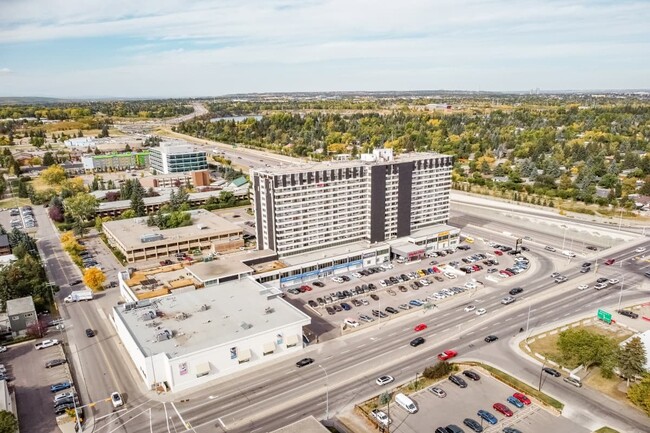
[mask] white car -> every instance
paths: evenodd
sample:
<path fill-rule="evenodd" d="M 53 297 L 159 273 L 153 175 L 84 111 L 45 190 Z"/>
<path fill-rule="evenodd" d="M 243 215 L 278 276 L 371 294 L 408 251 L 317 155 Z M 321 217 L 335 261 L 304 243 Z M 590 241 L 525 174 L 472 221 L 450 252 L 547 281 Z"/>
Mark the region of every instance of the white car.
<path fill-rule="evenodd" d="M 645 247 L 640 247 L 636 249 L 635 248 L 635 252 L 640 253 L 647 251 Z"/>
<path fill-rule="evenodd" d="M 621 282 L 617 279 L 610 279 L 609 281 L 609 285 L 613 285 L 618 284 Z"/>
<path fill-rule="evenodd" d="M 114 408 L 117 408 L 123 406 L 124 403 L 121 397 L 121 395 L 117 392 L 113 392 L 111 395 L 111 400 Z"/>
<path fill-rule="evenodd" d="M 443 275 L 449 279 L 455 279 L 457 278 L 456 275 L 448 272 L 445 272 Z"/>
<path fill-rule="evenodd" d="M 359 273 L 355 272 L 356 273 L 352 273 L 351 275 L 356 278 L 360 278 L 363 276 Z"/>
<path fill-rule="evenodd" d="M 59 340 L 55 339 L 50 339 L 52 340 L 45 340 L 39 343 L 35 344 L 35 349 L 40 350 L 46 348 L 52 347 L 59 344 Z"/>
<path fill-rule="evenodd" d="M 475 314 L 479 316 L 482 315 L 483 315 L 487 313 L 487 310 L 483 308 L 476 310 Z"/>
<path fill-rule="evenodd" d="M 387 426 L 392 423 L 392 421 L 386 414 L 386 413 L 380 410 L 376 409 L 375 409 L 371 411 L 371 415 L 381 424 L 385 426 Z"/>
<path fill-rule="evenodd" d="M 392 376 L 388 375 L 384 375 L 379 377 L 376 379 L 376 384 L 381 386 L 392 382 L 394 381 L 394 378 Z"/>
<path fill-rule="evenodd" d="M 360 326 L 359 322 L 349 318 L 344 319 L 344 323 L 347 327 L 348 326 L 355 328 L 359 326 Z"/>
<path fill-rule="evenodd" d="M 380 280 L 379 283 L 381 287 L 387 287 L 388 285 L 386 281 L 387 280 Z"/>
<path fill-rule="evenodd" d="M 580 284 L 577 288 L 582 291 L 583 290 L 585 290 L 589 288 L 589 286 L 585 284 L 581 285 Z"/>
<path fill-rule="evenodd" d="M 466 312 L 470 312 L 475 310 L 477 308 L 473 305 L 469 305 L 464 308 L 465 313 Z"/>
<path fill-rule="evenodd" d="M 473 282 L 469 282 L 465 283 L 464 287 L 468 289 L 475 289 L 477 287 L 475 283 Z"/>
<path fill-rule="evenodd" d="M 74 393 L 72 392 L 61 392 L 63 393 L 59 393 L 54 396 L 53 403 L 56 403 L 61 400 L 69 398 L 74 396 Z"/>
<path fill-rule="evenodd" d="M 419 282 L 424 286 L 428 286 L 430 284 L 428 280 L 426 279 L 421 279 Z"/>
<path fill-rule="evenodd" d="M 0 353 L 6 352 L 8 350 L 6 346 L 0 346 Z"/>
<path fill-rule="evenodd" d="M 5 374 L 7 372 L 6 368 L 4 364 L 0 364 L 0 374 Z"/>

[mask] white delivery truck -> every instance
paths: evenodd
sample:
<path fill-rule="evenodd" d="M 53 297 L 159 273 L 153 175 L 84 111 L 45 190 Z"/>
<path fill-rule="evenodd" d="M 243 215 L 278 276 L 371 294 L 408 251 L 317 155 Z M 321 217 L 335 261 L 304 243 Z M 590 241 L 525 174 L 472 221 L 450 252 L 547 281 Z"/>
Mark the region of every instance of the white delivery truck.
<path fill-rule="evenodd" d="M 406 410 L 411 414 L 415 413 L 419 410 L 418 409 L 415 403 L 409 397 L 404 394 L 400 393 L 398 393 L 395 397 L 395 399 L 396 403 Z"/>
<path fill-rule="evenodd" d="M 64 298 L 64 302 L 68 303 L 72 302 L 87 301 L 92 300 L 94 296 L 92 290 L 80 290 L 71 292 L 68 296 Z"/>

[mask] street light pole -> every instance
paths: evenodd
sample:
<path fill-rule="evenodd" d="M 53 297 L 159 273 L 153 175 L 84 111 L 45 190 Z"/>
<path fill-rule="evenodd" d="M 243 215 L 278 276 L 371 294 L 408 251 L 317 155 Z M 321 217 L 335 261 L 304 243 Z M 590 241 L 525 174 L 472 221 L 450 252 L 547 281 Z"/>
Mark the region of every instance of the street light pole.
<path fill-rule="evenodd" d="M 329 419 L 329 398 L 328 379 L 328 375 L 326 370 L 323 366 L 319 364 L 318 367 L 324 371 L 326 380 L 325 386 L 326 384 L 326 420 Z"/>
<path fill-rule="evenodd" d="M 565 245 L 566 235 L 566 231 L 568 227 L 567 226 L 563 226 L 564 228 L 563 237 L 563 241 L 562 248 L 564 251 Z"/>
<path fill-rule="evenodd" d="M 617 310 L 620 310 L 621 306 L 622 297 L 624 281 L 625 279 L 625 274 L 624 276 L 623 274 L 622 279 L 620 286 L 620 291 L 619 295 L 618 304 Z"/>
<path fill-rule="evenodd" d="M 153 386 L 154 390 L 157 390 L 156 376 L 155 373 L 155 363 L 153 357 L 153 352 L 150 348 L 142 346 L 145 349 L 149 352 L 149 360 L 150 360 L 153 377 Z"/>

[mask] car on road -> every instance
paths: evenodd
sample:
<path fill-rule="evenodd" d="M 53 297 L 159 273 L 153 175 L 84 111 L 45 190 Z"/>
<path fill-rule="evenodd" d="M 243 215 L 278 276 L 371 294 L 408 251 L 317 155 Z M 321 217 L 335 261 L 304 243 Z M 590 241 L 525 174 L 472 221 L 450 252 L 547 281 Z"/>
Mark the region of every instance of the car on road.
<path fill-rule="evenodd" d="M 555 377 L 559 377 L 561 376 L 560 372 L 552 368 L 548 367 L 544 367 L 542 370 L 546 373 Z"/>
<path fill-rule="evenodd" d="M 50 391 L 53 392 L 57 392 L 62 391 L 71 387 L 72 385 L 71 381 L 64 381 L 50 386 Z"/>
<path fill-rule="evenodd" d="M 464 308 L 465 313 L 466 312 L 470 312 L 475 310 L 477 308 L 473 305 L 469 305 Z"/>
<path fill-rule="evenodd" d="M 0 346 L 0 353 L 6 352 L 9 349 L 5 346 Z"/>
<path fill-rule="evenodd" d="M 507 296 L 501 300 L 501 302 L 503 305 L 507 305 L 513 303 L 517 299 L 512 296 Z"/>
<path fill-rule="evenodd" d="M 594 289 L 597 290 L 601 290 L 606 288 L 607 286 L 607 284 L 605 283 L 599 283 L 595 285 L 594 284 Z"/>
<path fill-rule="evenodd" d="M 453 374 L 449 376 L 449 380 L 453 383 L 461 388 L 465 388 L 467 387 L 467 383 L 459 376 Z"/>
<path fill-rule="evenodd" d="M 636 249 L 635 248 L 635 252 L 640 253 L 647 251 L 645 247 L 640 247 Z"/>
<path fill-rule="evenodd" d="M 424 343 L 425 341 L 425 339 L 421 337 L 414 338 L 416 339 L 411 340 L 409 344 L 413 347 L 416 347 Z"/>
<path fill-rule="evenodd" d="M 56 359 L 46 362 L 45 366 L 46 368 L 50 368 L 61 365 L 65 364 L 67 362 L 66 359 L 61 359 L 63 358 L 59 359 Z"/>
<path fill-rule="evenodd" d="M 618 313 L 622 315 L 633 319 L 636 319 L 640 316 L 636 313 L 628 310 L 624 310 L 620 309 L 622 310 L 617 310 L 617 314 Z"/>
<path fill-rule="evenodd" d="M 620 280 L 616 279 L 610 279 L 608 283 L 610 285 L 615 285 L 620 283 Z"/>
<path fill-rule="evenodd" d="M 376 384 L 382 386 L 386 384 L 390 383 L 394 381 L 394 379 L 392 376 L 388 375 L 384 375 L 379 377 L 376 379 Z"/>
<path fill-rule="evenodd" d="M 123 400 L 119 392 L 114 392 L 112 393 L 111 394 L 111 399 L 113 407 L 116 408 L 123 406 L 124 404 Z"/>
<path fill-rule="evenodd" d="M 313 363 L 314 361 L 314 359 L 308 357 L 302 359 L 295 363 L 298 368 L 306 366 Z"/>
<path fill-rule="evenodd" d="M 502 403 L 498 402 L 493 404 L 493 409 L 507 417 L 512 417 L 513 413 L 511 409 L 510 409 L 505 405 Z"/>
<path fill-rule="evenodd" d="M 587 273 L 591 271 L 591 268 L 589 267 L 583 267 L 582 269 L 581 267 L 580 273 Z"/>
<path fill-rule="evenodd" d="M 497 418 L 492 414 L 489 412 L 485 410 L 479 410 L 476 415 L 483 419 L 487 422 L 494 425 L 498 422 Z"/>
<path fill-rule="evenodd" d="M 430 387 L 429 390 L 430 392 L 440 398 L 442 398 L 446 397 L 447 394 L 446 393 L 443 389 L 433 386 L 435 387 Z"/>
<path fill-rule="evenodd" d="M 444 361 L 455 357 L 458 355 L 457 351 L 451 350 L 447 350 L 440 353 L 437 356 L 439 360 Z"/>
<path fill-rule="evenodd" d="M 531 403 L 531 401 L 525 394 L 517 392 L 512 395 L 515 398 L 525 405 L 530 405 Z"/>
<path fill-rule="evenodd" d="M 490 343 L 494 341 L 498 340 L 498 337 L 494 335 L 488 335 L 484 340 L 485 342 Z"/>
<path fill-rule="evenodd" d="M 518 408 L 523 408 L 524 406 L 524 404 L 519 400 L 513 396 L 508 396 L 506 401 Z"/>
<path fill-rule="evenodd" d="M 585 290 L 589 288 L 589 285 L 583 284 L 584 285 L 579 285 L 577 288 L 577 289 L 583 291 L 581 290 Z"/>
<path fill-rule="evenodd" d="M 513 296 L 523 292 L 524 290 L 523 288 L 519 287 L 515 287 L 509 291 L 509 294 Z"/>
<path fill-rule="evenodd" d="M 463 421 L 464 425 L 465 425 L 472 430 L 477 433 L 479 433 L 483 432 L 483 428 L 480 423 L 479 424 L 476 420 L 469 418 L 465 418 Z"/>
<path fill-rule="evenodd" d="M 55 339 L 47 339 L 49 340 L 44 340 L 40 343 L 36 343 L 34 347 L 38 350 L 55 346 L 56 345 L 60 344 L 59 340 Z"/>
<path fill-rule="evenodd" d="M 465 376 L 469 378 L 474 381 L 476 381 L 480 380 L 480 376 L 475 372 L 471 370 L 465 370 L 461 373 Z"/>
<path fill-rule="evenodd" d="M 615 259 L 611 258 L 612 259 L 608 259 L 604 262 L 605 264 L 606 265 L 611 265 L 615 263 Z"/>
<path fill-rule="evenodd" d="M 391 425 L 392 421 L 386 414 L 386 413 L 382 411 L 377 409 L 373 409 L 371 412 L 371 416 L 376 419 L 378 423 L 383 425 L 386 426 Z"/>
<path fill-rule="evenodd" d="M 483 315 L 487 313 L 487 310 L 483 308 L 479 308 L 481 309 L 476 310 L 475 314 L 479 316 Z"/>
<path fill-rule="evenodd" d="M 551 252 L 555 252 L 557 250 L 554 247 L 550 246 L 545 246 L 545 248 L 544 249 Z"/>
<path fill-rule="evenodd" d="M 77 285 L 82 283 L 82 280 L 78 280 L 80 279 L 76 280 L 75 280 L 70 283 L 71 286 Z"/>
<path fill-rule="evenodd" d="M 563 381 L 568 383 L 576 387 L 581 388 L 582 386 L 582 384 L 579 378 L 573 376 L 563 377 Z"/>
<path fill-rule="evenodd" d="M 423 323 L 420 323 L 414 327 L 414 331 L 417 332 L 422 331 L 426 329 L 427 329 L 427 325 Z"/>

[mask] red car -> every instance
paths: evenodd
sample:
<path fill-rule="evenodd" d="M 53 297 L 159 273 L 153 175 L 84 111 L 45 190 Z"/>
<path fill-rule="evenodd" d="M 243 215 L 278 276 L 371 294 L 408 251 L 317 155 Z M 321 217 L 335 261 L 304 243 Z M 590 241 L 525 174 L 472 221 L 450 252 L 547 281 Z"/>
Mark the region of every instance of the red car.
<path fill-rule="evenodd" d="M 503 252 L 499 250 L 494 250 L 494 254 L 496 254 L 498 256 L 502 256 L 503 254 Z"/>
<path fill-rule="evenodd" d="M 609 259 L 604 262 L 606 266 L 607 265 L 612 265 L 615 261 L 615 259 Z"/>
<path fill-rule="evenodd" d="M 427 329 L 427 325 L 423 323 L 422 323 L 415 326 L 414 331 L 418 332 L 423 330 Z"/>
<path fill-rule="evenodd" d="M 302 285 L 304 286 L 301 286 L 299 290 L 304 293 L 304 292 L 311 291 L 312 289 L 311 287 L 307 285 Z"/>
<path fill-rule="evenodd" d="M 438 359 L 442 361 L 445 361 L 454 357 L 457 356 L 458 353 L 456 351 L 452 350 L 447 350 L 439 354 L 438 355 Z"/>
<path fill-rule="evenodd" d="M 531 400 L 525 395 L 521 393 L 514 393 L 513 396 L 514 397 L 524 404 L 526 405 L 530 405 L 531 404 Z"/>
<path fill-rule="evenodd" d="M 499 412 L 504 415 L 504 416 L 509 417 L 513 416 L 513 413 L 508 407 L 501 403 L 496 403 L 493 405 L 493 409 Z"/>

